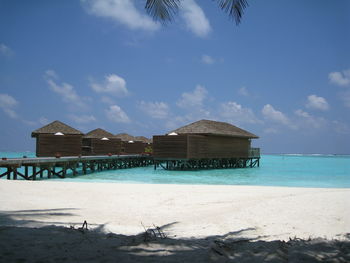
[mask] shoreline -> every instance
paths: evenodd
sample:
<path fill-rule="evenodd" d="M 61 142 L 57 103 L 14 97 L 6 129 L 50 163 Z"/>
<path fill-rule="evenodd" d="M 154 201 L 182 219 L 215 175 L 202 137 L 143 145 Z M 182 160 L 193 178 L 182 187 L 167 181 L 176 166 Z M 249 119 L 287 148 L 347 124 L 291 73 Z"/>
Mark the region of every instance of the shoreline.
<path fill-rule="evenodd" d="M 79 226 L 86 220 L 90 226 L 102 227 L 106 233 L 110 232 L 128 235 L 134 235 L 143 231 L 143 226 L 161 226 L 172 224 L 167 230 L 167 234 L 183 238 L 222 235 L 235 231 L 248 230 L 243 232 L 245 237 L 258 237 L 262 240 L 287 240 L 291 237 L 305 238 L 316 237 L 336 238 L 343 234 L 350 233 L 350 217 L 347 213 L 350 209 L 350 188 L 308 188 L 264 186 L 156 184 L 134 184 L 102 183 L 94 184 L 82 182 L 62 182 L 58 184 L 54 181 L 14 181 L 0 180 L 0 190 L 3 201 L 0 205 L 0 226 L 11 226 L 38 227 L 49 225 L 64 226 Z"/>
<path fill-rule="evenodd" d="M 283 188 L 290 188 L 299 189 L 297 188 L 306 189 L 345 189 L 350 189 L 350 187 L 328 187 L 330 186 L 322 187 L 297 186 L 274 185 L 259 185 L 237 184 L 201 184 L 179 183 L 170 184 L 162 183 L 156 183 L 144 182 L 144 183 L 136 181 L 132 181 L 110 180 L 101 180 L 97 179 L 89 180 L 83 179 L 69 180 L 65 179 L 72 179 L 69 177 L 62 179 L 61 178 L 37 180 L 35 182 L 51 182 L 74 183 L 91 183 L 104 184 L 108 184 L 113 183 L 111 184 L 132 185 L 163 185 L 186 186 L 217 186 L 222 187 L 220 186 L 249 187 L 260 187 Z M 16 181 L 22 181 L 33 182 L 29 180 L 21 180 Z"/>

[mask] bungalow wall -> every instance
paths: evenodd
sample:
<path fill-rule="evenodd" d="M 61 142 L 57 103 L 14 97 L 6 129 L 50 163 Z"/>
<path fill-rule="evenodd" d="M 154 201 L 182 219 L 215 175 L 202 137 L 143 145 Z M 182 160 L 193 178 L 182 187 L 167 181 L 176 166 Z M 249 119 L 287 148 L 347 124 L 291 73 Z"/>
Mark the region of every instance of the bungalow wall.
<path fill-rule="evenodd" d="M 161 135 L 159 136 L 153 136 L 153 156 L 156 158 L 160 158 L 181 159 L 186 159 L 187 157 L 187 135 L 183 135 L 169 136 Z"/>
<path fill-rule="evenodd" d="M 99 138 L 84 138 L 83 141 L 83 149 L 82 154 L 85 155 L 106 155 L 110 153 L 114 155 L 120 153 L 121 149 L 121 140 L 116 138 L 111 138 L 108 140 L 102 140 Z"/>
<path fill-rule="evenodd" d="M 241 138 L 224 136 L 204 135 L 188 135 L 188 158 L 198 159 L 203 158 L 241 158 L 248 157 L 248 152 L 250 148 L 250 140 L 246 138 Z"/>
<path fill-rule="evenodd" d="M 199 135 L 187 134 L 189 135 L 165 136 L 153 136 L 153 154 L 155 158 L 193 159 L 218 158 L 241 158 L 248 157 L 248 152 L 250 148 L 250 140 L 246 138 L 240 138 L 224 136 L 206 135 Z"/>
<path fill-rule="evenodd" d="M 36 157 L 54 157 L 57 153 L 61 156 L 77 156 L 81 154 L 82 142 L 82 135 L 65 135 L 41 134 L 36 135 Z"/>
<path fill-rule="evenodd" d="M 135 141 L 131 143 L 129 142 L 122 142 L 122 153 L 127 154 L 140 154 L 145 152 L 145 148 L 148 144 L 145 143 L 140 141 Z"/>

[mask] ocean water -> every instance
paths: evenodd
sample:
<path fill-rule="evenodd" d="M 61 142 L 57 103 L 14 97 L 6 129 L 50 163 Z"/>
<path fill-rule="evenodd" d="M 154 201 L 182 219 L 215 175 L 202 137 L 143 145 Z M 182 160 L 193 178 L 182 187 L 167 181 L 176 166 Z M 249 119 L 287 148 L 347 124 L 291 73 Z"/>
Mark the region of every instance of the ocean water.
<path fill-rule="evenodd" d="M 260 167 L 253 168 L 231 169 L 202 170 L 198 171 L 168 171 L 161 168 L 154 170 L 154 166 L 136 168 L 113 170 L 98 172 L 85 175 L 69 176 L 65 179 L 55 178 L 42 180 L 81 182 L 99 182 L 122 183 L 172 184 L 199 184 L 222 185 L 237 185 L 278 186 L 334 188 L 350 188 L 350 156 L 320 155 L 295 155 L 262 155 L 260 162 Z M 34 153 L 27 152 L 15 153 L 8 153 L 0 152 L 0 157 L 21 157 L 25 155 L 28 157 L 35 157 Z M 6 170 L 0 168 L 0 174 Z"/>

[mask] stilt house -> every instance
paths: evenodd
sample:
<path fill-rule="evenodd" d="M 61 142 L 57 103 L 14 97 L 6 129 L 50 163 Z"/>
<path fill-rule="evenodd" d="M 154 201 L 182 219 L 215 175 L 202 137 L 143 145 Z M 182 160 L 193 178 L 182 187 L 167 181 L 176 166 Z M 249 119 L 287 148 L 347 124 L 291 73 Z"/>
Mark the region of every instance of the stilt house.
<path fill-rule="evenodd" d="M 153 152 L 153 146 L 152 139 L 146 138 L 148 137 L 140 136 L 135 136 L 135 140 L 138 141 L 139 141 L 143 142 L 144 152 L 148 154 L 152 154 Z"/>
<path fill-rule="evenodd" d="M 82 143 L 82 154 L 85 155 L 96 155 L 119 154 L 121 150 L 121 141 L 120 139 L 115 137 L 113 134 L 106 131 L 100 128 L 93 130 L 83 136 Z"/>
<path fill-rule="evenodd" d="M 165 135 L 153 136 L 153 155 L 156 162 L 167 161 L 167 166 L 171 164 L 177 168 L 181 167 L 190 169 L 194 168 L 208 168 L 241 167 L 245 167 L 248 160 L 251 164 L 260 158 L 260 153 L 258 148 L 251 148 L 251 139 L 257 139 L 258 136 L 228 123 L 208 120 L 201 120 L 177 129 Z"/>
<path fill-rule="evenodd" d="M 140 154 L 145 152 L 146 143 L 145 143 L 136 137 L 133 136 L 126 133 L 119 133 L 121 134 L 117 134 L 116 137 L 121 139 L 122 141 L 122 148 L 121 153 L 128 154 Z"/>
<path fill-rule="evenodd" d="M 32 132 L 31 136 L 36 139 L 36 156 L 39 157 L 69 156 L 77 156 L 81 154 L 82 143 L 82 139 L 83 133 L 78 130 L 71 127 L 57 120 L 36 130 Z"/>

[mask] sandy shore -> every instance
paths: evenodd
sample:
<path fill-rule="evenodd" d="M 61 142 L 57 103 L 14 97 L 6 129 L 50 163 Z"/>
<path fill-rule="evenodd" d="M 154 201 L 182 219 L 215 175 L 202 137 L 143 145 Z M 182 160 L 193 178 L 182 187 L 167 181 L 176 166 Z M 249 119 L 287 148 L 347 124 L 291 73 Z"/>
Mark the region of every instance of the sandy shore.
<path fill-rule="evenodd" d="M 345 234 L 350 233 L 350 189 L 324 189 L 240 186 L 176 185 L 154 185 L 103 183 L 84 183 L 43 181 L 39 182 L 0 180 L 0 222 L 2 237 L 0 241 L 7 244 L 12 240 L 34 236 L 30 228 L 54 225 L 68 228 L 51 227 L 49 232 L 56 232 L 56 237 L 68 235 L 69 227 L 79 228 L 86 219 L 90 230 L 95 229 L 99 234 L 112 232 L 123 237 L 135 237 L 131 240 L 137 240 L 138 235 L 144 231 L 143 225 L 147 228 L 159 226 L 169 240 L 192 240 L 211 240 L 250 240 L 268 242 L 270 250 L 274 240 L 287 240 L 294 237 L 306 239 L 320 237 L 331 239 L 346 239 Z"/>
<path fill-rule="evenodd" d="M 0 206 L 0 225 L 39 227 L 53 224 L 63 226 L 80 225 L 85 219 L 90 225 L 103 226 L 106 231 L 128 235 L 140 233 L 143 229 L 141 223 L 146 226 L 161 226 L 168 225 L 167 233 L 180 237 L 199 237 L 215 235 L 223 235 L 233 231 L 240 231 L 245 230 L 245 234 L 266 240 L 285 239 L 296 236 L 301 238 L 316 237 L 322 237 L 333 238 L 341 234 L 350 233 L 350 189 L 319 189 L 274 187 L 232 186 L 189 185 L 157 185 L 102 183 L 89 183 L 55 182 L 45 181 L 37 182 L 0 180 L 1 201 Z"/>

